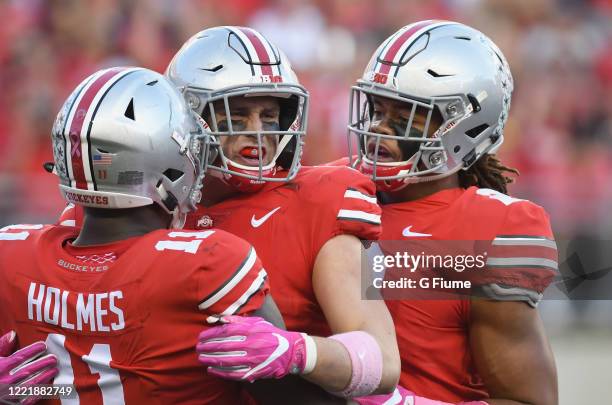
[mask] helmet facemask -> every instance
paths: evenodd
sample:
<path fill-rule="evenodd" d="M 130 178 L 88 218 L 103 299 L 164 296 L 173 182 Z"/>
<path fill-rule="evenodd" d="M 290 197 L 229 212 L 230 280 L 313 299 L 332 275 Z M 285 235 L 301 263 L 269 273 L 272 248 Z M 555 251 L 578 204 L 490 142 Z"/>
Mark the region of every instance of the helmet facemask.
<path fill-rule="evenodd" d="M 191 130 L 186 138 L 181 139 L 176 132 L 173 134 L 172 139 L 178 143 L 180 147 L 180 154 L 185 156 L 192 163 L 195 170 L 195 180 L 185 203 L 187 211 L 183 208 L 179 209 L 176 198 L 170 193 L 166 191 L 165 183 L 169 182 L 173 183 L 179 181 L 183 174 L 179 171 L 166 170 L 158 183 L 156 188 L 161 198 L 161 205 L 166 211 L 172 215 L 171 228 L 182 228 L 185 222 L 188 211 L 195 211 L 197 208 L 202 196 L 202 188 L 206 170 L 213 148 L 211 138 L 205 130 L 200 119 L 196 116 L 194 112 L 190 111 L 189 113 L 194 116 L 195 127 Z"/>
<path fill-rule="evenodd" d="M 270 85 L 238 86 L 213 92 L 191 87 L 185 89 L 185 96 L 193 110 L 201 116 L 212 139 L 213 152 L 206 167 L 213 172 L 220 173 L 228 182 L 234 176 L 249 179 L 248 185 L 241 184 L 239 188 L 243 191 L 254 191 L 265 182 L 286 182 L 292 180 L 299 170 L 304 137 L 306 132 L 306 120 L 302 118 L 307 115 L 307 94 L 301 86 L 277 84 Z M 235 114 L 232 114 L 232 101 L 241 98 L 256 100 L 257 97 L 271 97 L 278 102 L 279 114 L 276 126 L 264 127 L 260 130 L 246 130 L 236 126 Z M 223 150 L 224 139 L 241 136 L 253 137 L 253 164 L 240 163 L 230 159 Z M 265 137 L 274 137 L 275 150 L 272 156 L 265 146 L 271 142 Z M 220 122 L 217 117 L 224 117 Z"/>
<path fill-rule="evenodd" d="M 394 183 L 393 189 L 398 190 L 399 186 L 428 180 L 446 168 L 447 158 L 442 142 L 442 116 L 434 99 L 425 100 L 401 94 L 394 94 L 385 89 L 376 89 L 375 85 L 360 83 L 351 90 L 350 111 L 350 119 L 348 136 L 349 152 L 352 166 L 367 167 L 374 181 L 390 186 L 390 182 Z M 410 113 L 405 120 L 385 123 L 392 129 L 393 134 L 383 133 L 376 129 L 379 118 L 375 116 L 374 103 L 376 99 L 394 103 L 399 102 L 403 109 Z M 401 157 L 397 156 L 390 162 L 384 140 L 396 141 Z M 357 145 L 353 145 L 354 136 L 357 140 Z"/>

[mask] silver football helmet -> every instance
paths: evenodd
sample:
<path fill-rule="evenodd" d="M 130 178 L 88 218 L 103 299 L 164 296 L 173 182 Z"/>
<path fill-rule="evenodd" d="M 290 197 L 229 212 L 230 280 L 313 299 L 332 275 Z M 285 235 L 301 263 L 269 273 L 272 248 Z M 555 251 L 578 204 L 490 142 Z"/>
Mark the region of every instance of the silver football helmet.
<path fill-rule="evenodd" d="M 503 143 L 503 130 L 510 106 L 513 81 L 507 60 L 497 46 L 481 32 L 457 22 L 428 20 L 415 23 L 404 27 L 385 40 L 374 53 L 360 80 L 352 87 L 348 130 L 349 156 L 357 155 L 352 164 L 371 176 L 382 191 L 393 191 L 412 183 L 435 180 L 469 167 L 485 153 L 493 153 Z M 371 130 L 373 110 L 372 102 L 377 96 L 404 102 L 410 113 L 406 126 L 396 130 L 394 135 L 381 134 Z M 400 162 L 378 162 L 380 141 L 385 138 L 398 140 L 402 150 L 409 150 Z M 415 131 L 413 120 L 417 111 L 426 112 L 425 127 Z M 368 154 L 366 143 L 372 139 L 376 140 L 373 153 Z M 436 120 L 439 126 L 428 136 L 430 125 Z M 356 145 L 351 141 L 356 137 Z"/>
<path fill-rule="evenodd" d="M 194 209 L 201 196 L 201 185 L 209 146 L 208 138 L 196 116 L 187 106 L 181 95 L 165 77 L 148 69 L 119 67 L 101 70 L 88 77 L 70 95 L 59 112 L 52 130 L 55 173 L 59 176 L 61 191 L 68 202 L 90 207 L 113 209 L 138 207 L 156 203 L 174 217 L 173 226 L 181 226 L 187 212 Z"/>
<path fill-rule="evenodd" d="M 304 136 L 306 132 L 308 101 L 308 93 L 300 84 L 285 55 L 258 32 L 250 28 L 227 26 L 207 29 L 195 35 L 182 46 L 167 68 L 166 75 L 183 94 L 191 108 L 205 119 L 205 124 L 218 143 L 219 137 L 246 135 L 256 138 L 258 147 L 257 155 L 259 166 L 248 166 L 229 160 L 223 153 L 221 147 L 217 148 L 219 156 L 208 167 L 217 171 L 229 183 L 244 191 L 251 191 L 258 188 L 266 181 L 278 182 L 291 180 L 299 170 Z M 234 97 L 249 97 L 270 96 L 278 98 L 280 107 L 280 130 L 239 131 L 233 129 L 229 101 Z M 277 150 L 270 163 L 264 164 L 262 150 L 262 136 L 278 135 Z M 215 101 L 223 106 L 228 128 L 219 128 L 215 115 Z M 279 167 L 287 172 L 276 172 Z"/>

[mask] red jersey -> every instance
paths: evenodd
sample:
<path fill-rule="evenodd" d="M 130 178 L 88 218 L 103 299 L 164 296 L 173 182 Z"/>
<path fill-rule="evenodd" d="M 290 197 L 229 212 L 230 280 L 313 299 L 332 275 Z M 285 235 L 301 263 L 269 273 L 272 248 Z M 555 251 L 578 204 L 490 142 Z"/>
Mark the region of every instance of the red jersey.
<path fill-rule="evenodd" d="M 374 185 L 368 178 L 357 171 L 346 167 L 301 167 L 294 180 L 289 183 L 267 183 L 262 191 L 229 199 L 209 207 L 201 207 L 189 217 L 185 227 L 191 229 L 204 229 L 213 225 L 243 238 L 253 244 L 269 275 L 272 294 L 284 318 L 288 330 L 296 330 L 319 336 L 327 336 L 331 333 L 326 320 L 315 296 L 312 284 L 312 270 L 319 251 L 328 240 L 339 234 L 351 234 L 365 240 L 379 239 L 380 231 L 380 208 L 376 202 Z"/>
<path fill-rule="evenodd" d="M 382 205 L 383 240 L 403 240 L 418 238 L 453 241 L 465 240 L 491 241 L 483 277 L 478 280 L 487 287 L 488 296 L 493 299 L 523 300 L 535 306 L 554 275 L 557 267 L 556 249 L 547 214 L 542 208 L 528 201 L 513 198 L 493 190 L 471 187 L 467 189 L 447 189 L 418 200 Z M 471 357 L 469 341 L 470 299 L 444 300 L 388 300 L 387 304 L 394 320 L 402 364 L 401 385 L 424 397 L 450 402 L 484 399 L 488 396 Z"/>
<path fill-rule="evenodd" d="M 267 183 L 262 190 L 255 193 L 245 193 L 208 207 L 199 206 L 198 210 L 188 216 L 184 229 L 207 229 L 213 226 L 239 236 L 252 244 L 270 276 L 269 281 L 274 299 L 284 318 L 288 330 L 296 330 L 319 336 L 327 336 L 331 333 L 323 313 L 316 299 L 312 285 L 312 270 L 319 251 L 328 240 L 339 234 L 352 234 L 363 240 L 377 240 L 381 234 L 380 217 L 381 211 L 376 201 L 374 183 L 360 172 L 347 167 L 303 166 L 293 181 L 286 183 Z M 68 206 L 58 222 L 68 225 L 80 226 L 82 215 L 80 207 L 73 209 Z"/>
<path fill-rule="evenodd" d="M 15 329 L 21 347 L 39 340 L 46 341 L 49 351 L 58 357 L 60 370 L 54 384 L 75 384 L 79 403 L 94 404 L 112 403 L 185 404 L 230 404 L 239 402 L 239 385 L 209 376 L 197 361 L 195 346 L 199 332 L 218 314 L 246 314 L 260 307 L 267 292 L 266 273 L 249 243 L 220 230 L 190 231 L 157 230 L 143 236 L 103 245 L 77 248 L 70 243 L 78 234 L 78 228 L 62 226 L 18 225 L 4 228 L 0 232 L 0 333 Z"/>

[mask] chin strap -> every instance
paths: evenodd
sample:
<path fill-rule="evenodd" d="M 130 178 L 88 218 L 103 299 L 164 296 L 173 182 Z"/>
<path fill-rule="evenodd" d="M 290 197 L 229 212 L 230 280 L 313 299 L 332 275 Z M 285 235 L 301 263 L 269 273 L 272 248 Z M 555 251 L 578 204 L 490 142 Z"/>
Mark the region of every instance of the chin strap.
<path fill-rule="evenodd" d="M 292 137 L 291 135 L 283 135 L 280 140 L 274 157 L 272 161 L 272 162 L 276 162 L 276 160 L 284 150 L 290 141 Z"/>

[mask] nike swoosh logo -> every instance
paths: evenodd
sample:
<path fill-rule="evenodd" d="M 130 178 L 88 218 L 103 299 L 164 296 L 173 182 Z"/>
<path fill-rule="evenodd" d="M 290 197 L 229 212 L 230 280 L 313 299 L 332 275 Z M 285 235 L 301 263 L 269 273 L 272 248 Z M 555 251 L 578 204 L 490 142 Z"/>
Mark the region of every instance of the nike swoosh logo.
<path fill-rule="evenodd" d="M 396 388 L 393 393 L 391 398 L 390 398 L 385 402 L 381 405 L 397 405 L 402 403 L 402 396 L 398 389 Z M 404 402 L 403 405 L 414 405 L 414 400 L 412 396 L 408 397 L 407 396 Z"/>
<path fill-rule="evenodd" d="M 257 220 L 254 214 L 251 219 L 251 223 L 252 227 L 257 228 L 263 224 L 269 217 L 273 215 L 276 211 L 280 209 L 281 207 L 279 206 L 272 210 L 262 217 L 258 219 Z"/>
<path fill-rule="evenodd" d="M 289 349 L 289 344 L 288 340 L 281 335 L 276 333 L 271 334 L 276 337 L 278 341 L 278 345 L 277 347 L 264 362 L 261 363 L 257 366 L 252 369 L 243 376 L 242 379 L 247 379 L 251 375 L 257 372 L 267 366 L 285 353 Z"/>
<path fill-rule="evenodd" d="M 414 232 L 411 231 L 412 225 L 409 226 L 408 226 L 402 231 L 402 235 L 406 237 L 422 237 L 433 236 L 430 234 Z"/>

